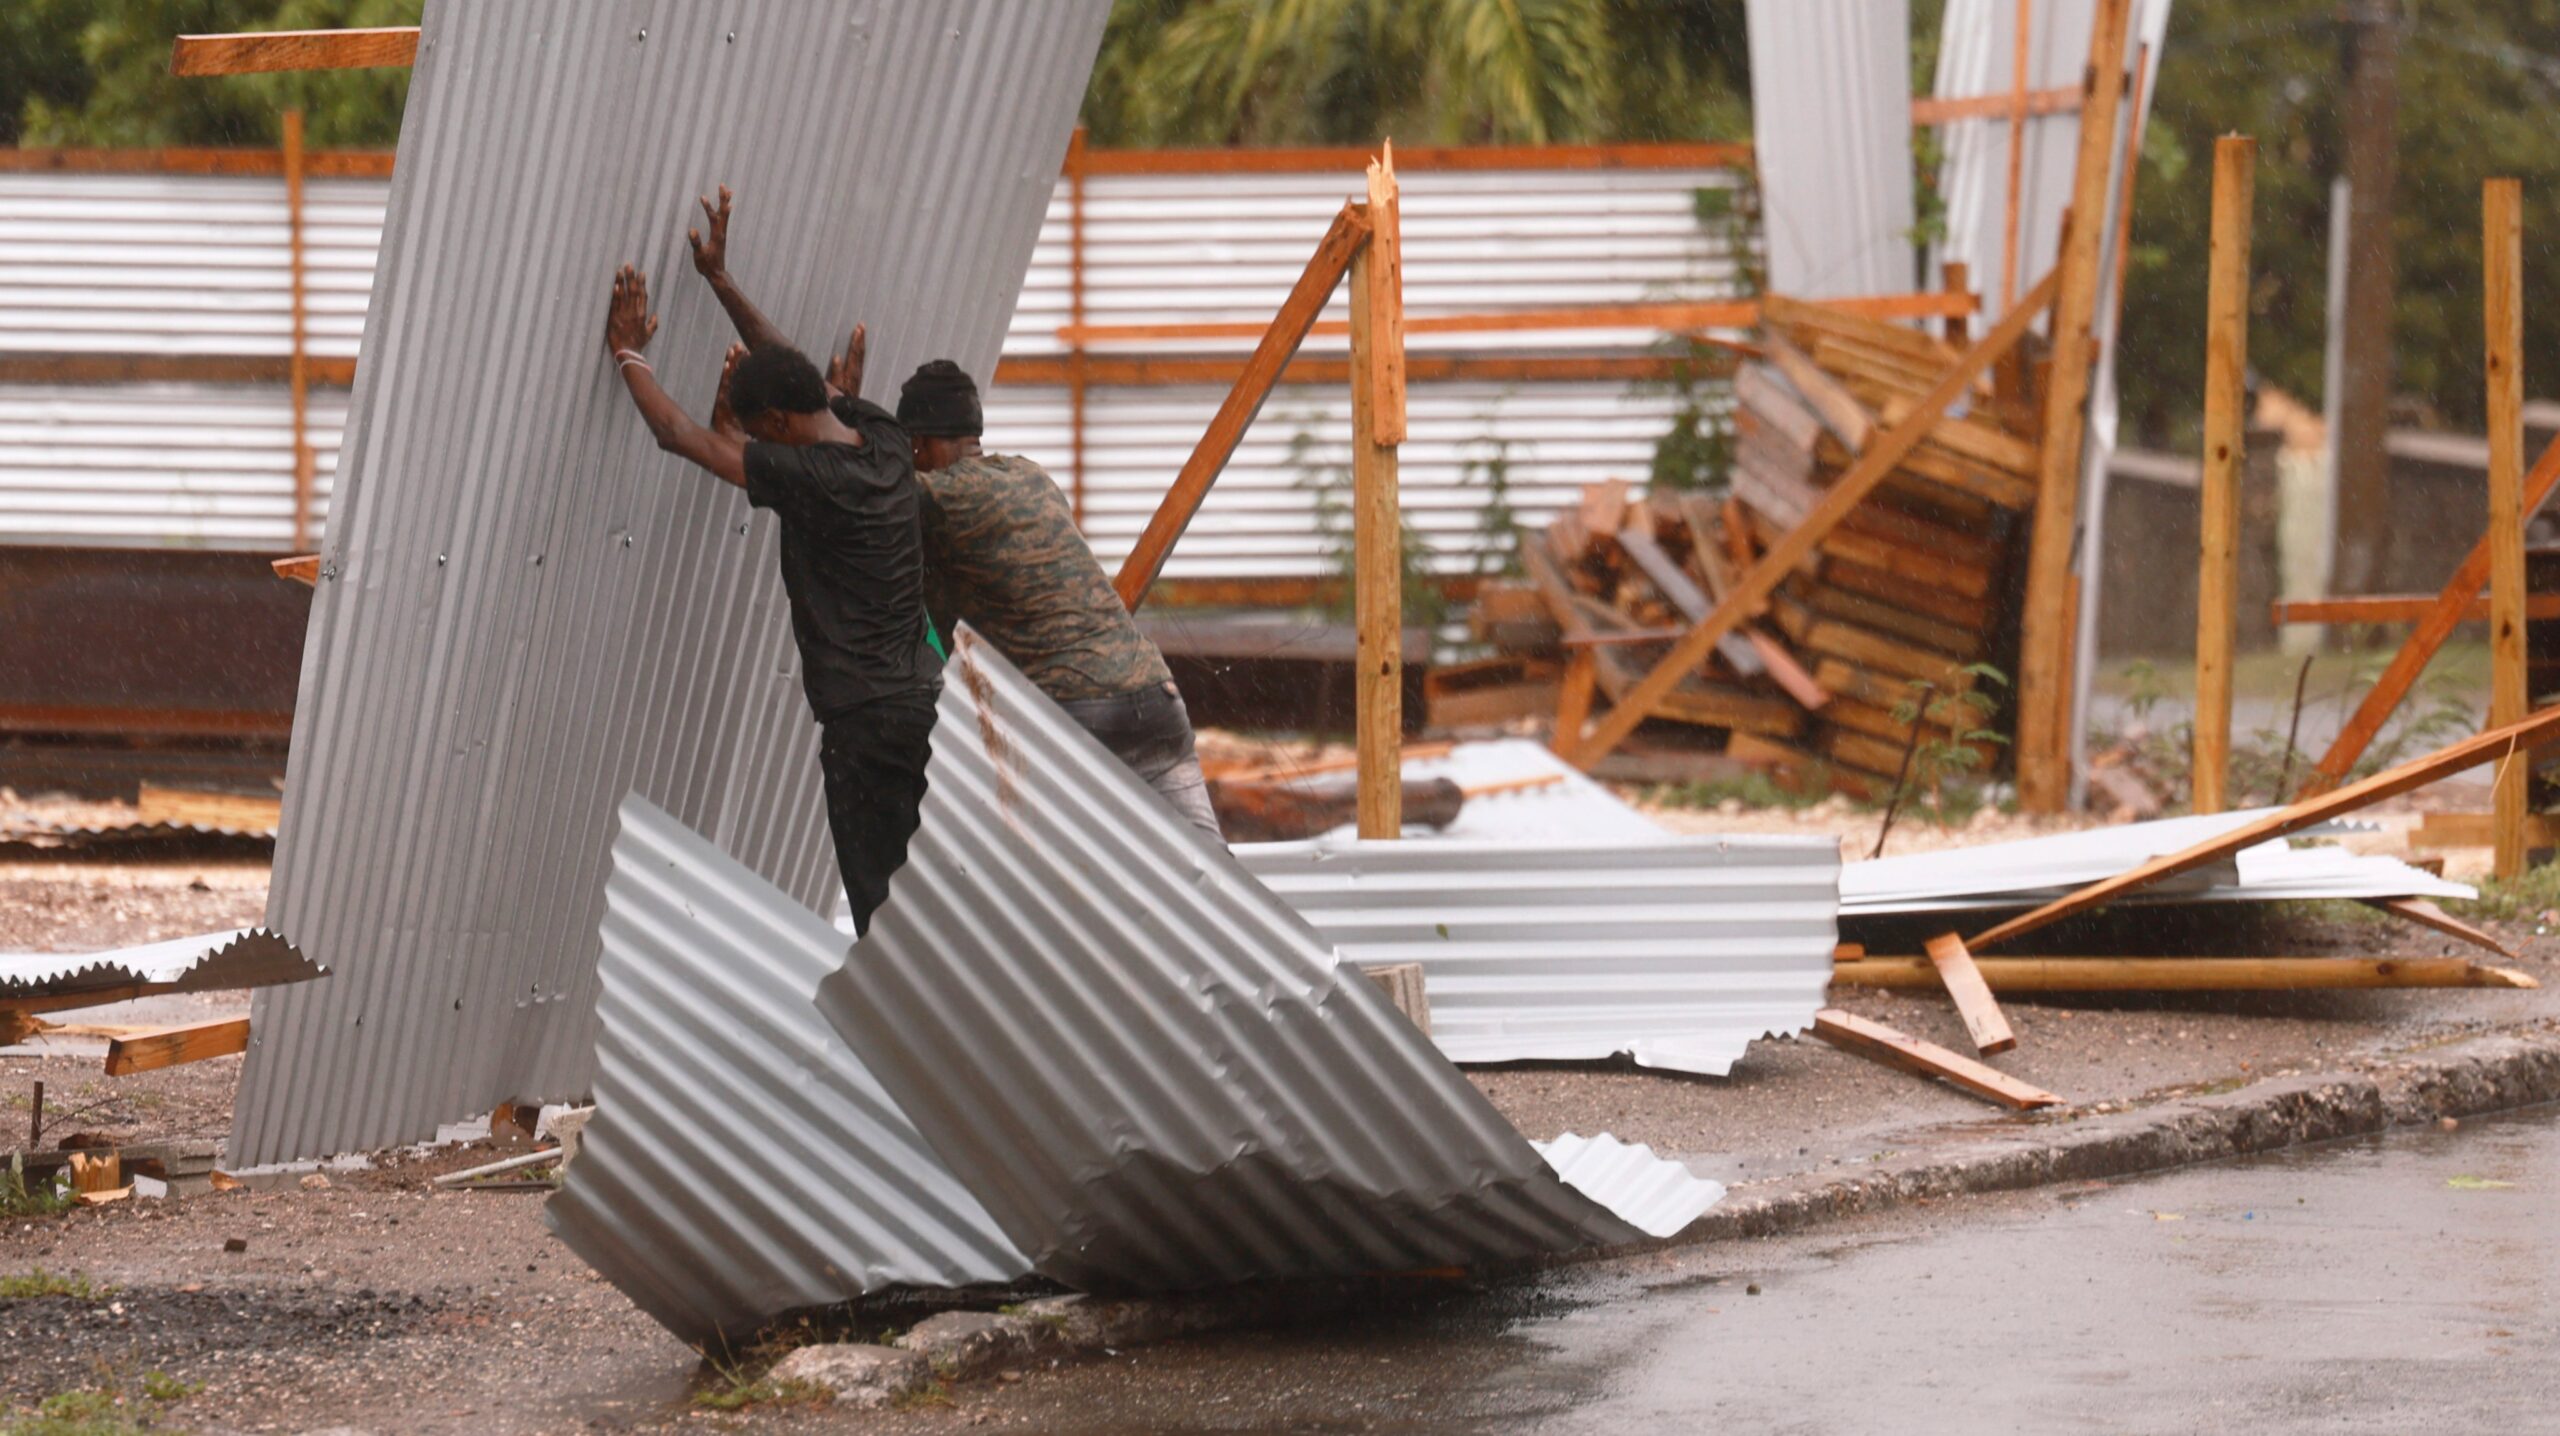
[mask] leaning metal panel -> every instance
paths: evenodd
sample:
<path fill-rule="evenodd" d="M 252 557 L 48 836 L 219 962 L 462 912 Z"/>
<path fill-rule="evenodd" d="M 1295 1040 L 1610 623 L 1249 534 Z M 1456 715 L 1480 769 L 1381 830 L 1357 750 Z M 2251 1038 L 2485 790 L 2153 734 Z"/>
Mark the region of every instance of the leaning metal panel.
<path fill-rule="evenodd" d="M 439 1122 L 505 1100 L 581 1093 L 593 1072 L 596 935 L 615 803 L 636 790 L 812 906 L 832 882 L 810 732 L 765 515 L 653 447 L 599 346 L 607 282 L 617 261 L 638 261 L 659 285 L 658 371 L 675 393 L 706 402 L 730 329 L 685 258 L 692 197 L 726 181 L 740 193 L 730 264 L 775 320 L 814 350 L 868 321 L 873 374 L 887 381 L 944 354 L 983 374 L 995 360 L 1109 8 L 1107 0 L 766 0 L 566 0 L 538 7 L 438 3 L 425 16 L 305 660 L 268 921 L 339 973 L 328 985 L 261 998 L 231 1141 L 235 1161 L 264 1162 L 426 1137 Z"/>
<path fill-rule="evenodd" d="M 1580 843 L 1568 832 L 1544 842 L 1322 840 L 1240 847 L 1241 863 L 1353 962 L 1365 965 L 1416 962 L 1424 967 L 1433 1039 L 1452 1061 L 1581 1060 L 1627 1053 L 1642 1065 L 1723 1076 L 1756 1037 L 1802 1031 L 1823 1004 L 1832 969 L 1841 864 L 1833 837 L 1656 838 L 1648 842 Z"/>
<path fill-rule="evenodd" d="M 787 1311 L 836 1303 L 894 1284 L 956 1286 L 1011 1281 L 1028 1265 L 811 1005 L 818 983 L 843 963 L 845 940 L 831 925 L 638 796 L 623 803 L 603 923 L 596 1115 L 545 1218 L 568 1245 L 671 1331 L 697 1344 L 740 1335 Z"/>
<path fill-rule="evenodd" d="M 1168 806 L 974 635 L 965 632 L 944 690 L 920 832 L 869 934 L 819 989 L 819 1009 L 1042 1275 L 1088 1289 L 1181 1288 L 1251 1279 L 1497 1261 L 1678 1230 L 1722 1190 L 1662 1161 L 1593 1163 L 1588 1188 L 1571 1187 L 1371 984 L 1219 847 L 1178 821 Z M 1622 1187 L 1641 1193 L 1642 1226 L 1610 1209 Z"/>

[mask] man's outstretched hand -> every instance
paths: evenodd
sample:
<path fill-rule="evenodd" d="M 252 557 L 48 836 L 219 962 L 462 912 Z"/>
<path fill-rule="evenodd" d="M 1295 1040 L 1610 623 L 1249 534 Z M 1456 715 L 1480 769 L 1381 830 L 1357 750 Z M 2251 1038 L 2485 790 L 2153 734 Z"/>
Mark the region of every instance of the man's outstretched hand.
<path fill-rule="evenodd" d="M 626 350 L 636 353 L 645 349 L 657 330 L 658 318 L 650 312 L 645 275 L 633 265 L 624 264 L 614 278 L 604 337 L 609 354 L 618 354 Z"/>
<path fill-rule="evenodd" d="M 710 418 L 710 427 L 715 433 L 727 436 L 744 437 L 743 427 L 736 418 L 731 403 L 731 386 L 734 373 L 740 361 L 748 351 L 744 343 L 732 343 L 726 351 Z"/>
<path fill-rule="evenodd" d="M 706 241 L 703 229 L 688 229 L 688 237 L 696 269 L 705 279 L 714 279 L 725 273 L 725 249 L 731 210 L 732 192 L 727 186 L 720 186 L 716 206 L 711 198 L 697 198 L 705 216 L 709 235 Z"/>
<path fill-rule="evenodd" d="M 825 377 L 827 384 L 848 397 L 860 397 L 867 351 L 867 325 L 857 323 L 852 329 L 844 352 L 831 358 Z"/>

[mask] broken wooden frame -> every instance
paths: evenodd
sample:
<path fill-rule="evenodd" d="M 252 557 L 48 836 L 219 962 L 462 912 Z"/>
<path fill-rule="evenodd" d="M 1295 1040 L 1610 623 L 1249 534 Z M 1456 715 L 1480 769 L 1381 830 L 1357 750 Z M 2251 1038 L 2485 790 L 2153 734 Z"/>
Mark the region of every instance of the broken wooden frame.
<path fill-rule="evenodd" d="M 1705 620 L 1693 627 L 1654 668 L 1585 734 L 1560 728 L 1553 739 L 1559 755 L 1586 771 L 1633 731 L 1724 638 L 1764 606 L 1790 572 L 1930 434 L 1953 401 L 2019 343 L 2056 291 L 2058 276 L 2049 273 L 1989 332 L 1967 349 L 1911 410 L 1859 453 L 1854 464 L 1832 483 L 1815 509 L 1771 546 L 1736 581 Z"/>
<path fill-rule="evenodd" d="M 1816 1014 L 1813 1035 L 1843 1050 L 1926 1076 L 1941 1078 L 1958 1087 L 2015 1110 L 2030 1110 L 2062 1104 L 2062 1098 L 1958 1053 L 1910 1036 L 1882 1023 L 1836 1009 L 1823 1009 Z"/>

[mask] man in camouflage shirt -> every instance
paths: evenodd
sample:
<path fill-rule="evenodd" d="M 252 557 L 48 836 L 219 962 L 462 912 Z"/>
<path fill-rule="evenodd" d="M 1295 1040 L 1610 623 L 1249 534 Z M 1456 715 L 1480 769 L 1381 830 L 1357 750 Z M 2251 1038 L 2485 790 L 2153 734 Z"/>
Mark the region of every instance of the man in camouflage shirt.
<path fill-rule="evenodd" d="M 903 386 L 897 412 L 912 441 L 920 484 L 929 612 L 942 624 L 963 619 L 1200 830 L 1223 842 L 1207 791 L 1187 710 L 1159 650 L 1138 628 L 1075 524 L 1069 502 L 1047 473 L 1027 458 L 981 452 L 982 409 L 975 382 L 953 362 L 942 359 L 922 366 Z"/>

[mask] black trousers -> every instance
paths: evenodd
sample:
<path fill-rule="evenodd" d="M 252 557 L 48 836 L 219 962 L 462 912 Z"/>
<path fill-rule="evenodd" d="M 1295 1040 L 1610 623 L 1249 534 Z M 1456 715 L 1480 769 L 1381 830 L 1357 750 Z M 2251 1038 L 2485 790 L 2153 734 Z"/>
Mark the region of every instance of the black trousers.
<path fill-rule="evenodd" d="M 926 770 L 936 713 L 937 690 L 929 688 L 873 699 L 851 714 L 822 723 L 820 753 L 829 823 L 857 934 L 866 933 L 872 913 L 887 899 L 891 877 L 904 865 L 927 787 Z"/>

